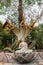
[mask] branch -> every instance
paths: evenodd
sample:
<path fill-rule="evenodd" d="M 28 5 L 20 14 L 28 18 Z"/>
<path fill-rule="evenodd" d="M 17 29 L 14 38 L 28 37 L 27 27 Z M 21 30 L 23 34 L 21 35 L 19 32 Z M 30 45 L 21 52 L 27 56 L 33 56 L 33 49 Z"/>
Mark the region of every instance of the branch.
<path fill-rule="evenodd" d="M 29 25 L 29 28 L 32 29 L 37 21 L 39 18 L 40 20 L 40 18 L 43 14 L 43 10 L 42 10 L 40 15 L 37 16 L 36 20 L 33 20 L 33 23 Z M 32 18 L 31 17 L 31 19 L 32 19 Z"/>

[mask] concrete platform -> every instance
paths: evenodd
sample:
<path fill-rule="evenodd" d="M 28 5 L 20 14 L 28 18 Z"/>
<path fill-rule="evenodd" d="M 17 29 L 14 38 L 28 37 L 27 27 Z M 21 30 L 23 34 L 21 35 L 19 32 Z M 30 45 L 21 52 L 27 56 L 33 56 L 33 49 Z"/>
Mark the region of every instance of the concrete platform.
<path fill-rule="evenodd" d="M 0 52 L 0 65 L 19 65 L 19 64 L 15 59 L 15 57 L 13 53 L 8 53 Z M 43 52 L 34 52 L 35 56 L 35 58 L 32 63 L 25 64 L 28 65 L 43 65 Z M 20 65 L 21 65 L 21 64 L 20 63 Z"/>

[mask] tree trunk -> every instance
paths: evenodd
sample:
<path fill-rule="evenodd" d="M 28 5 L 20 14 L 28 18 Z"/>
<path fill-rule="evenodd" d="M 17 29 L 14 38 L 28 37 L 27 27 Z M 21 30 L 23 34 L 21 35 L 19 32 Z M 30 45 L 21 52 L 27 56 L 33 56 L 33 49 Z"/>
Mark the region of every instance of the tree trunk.
<path fill-rule="evenodd" d="M 19 0 L 19 4 L 18 11 L 19 15 L 18 17 L 19 25 L 21 23 L 23 15 L 22 4 L 22 0 Z"/>

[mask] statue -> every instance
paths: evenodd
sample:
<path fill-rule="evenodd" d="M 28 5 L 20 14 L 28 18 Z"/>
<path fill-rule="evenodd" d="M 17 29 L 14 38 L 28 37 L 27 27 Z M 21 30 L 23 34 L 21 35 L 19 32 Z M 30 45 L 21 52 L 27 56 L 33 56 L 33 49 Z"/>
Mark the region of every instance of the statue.
<path fill-rule="evenodd" d="M 17 61 L 21 63 L 28 63 L 32 61 L 33 61 L 34 57 L 34 54 L 32 49 L 28 49 L 27 43 L 25 42 L 21 42 L 19 45 L 18 49 L 20 49 L 15 51 L 15 56 L 14 54 L 16 61 Z"/>

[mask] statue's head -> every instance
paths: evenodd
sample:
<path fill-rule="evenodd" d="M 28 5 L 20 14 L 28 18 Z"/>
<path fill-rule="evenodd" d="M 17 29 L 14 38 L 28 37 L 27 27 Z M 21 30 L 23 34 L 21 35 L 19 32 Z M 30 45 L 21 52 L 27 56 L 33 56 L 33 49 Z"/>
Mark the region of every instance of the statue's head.
<path fill-rule="evenodd" d="M 23 48 L 27 49 L 28 47 L 27 43 L 26 42 L 22 42 L 19 44 L 19 48 L 22 49 Z"/>

